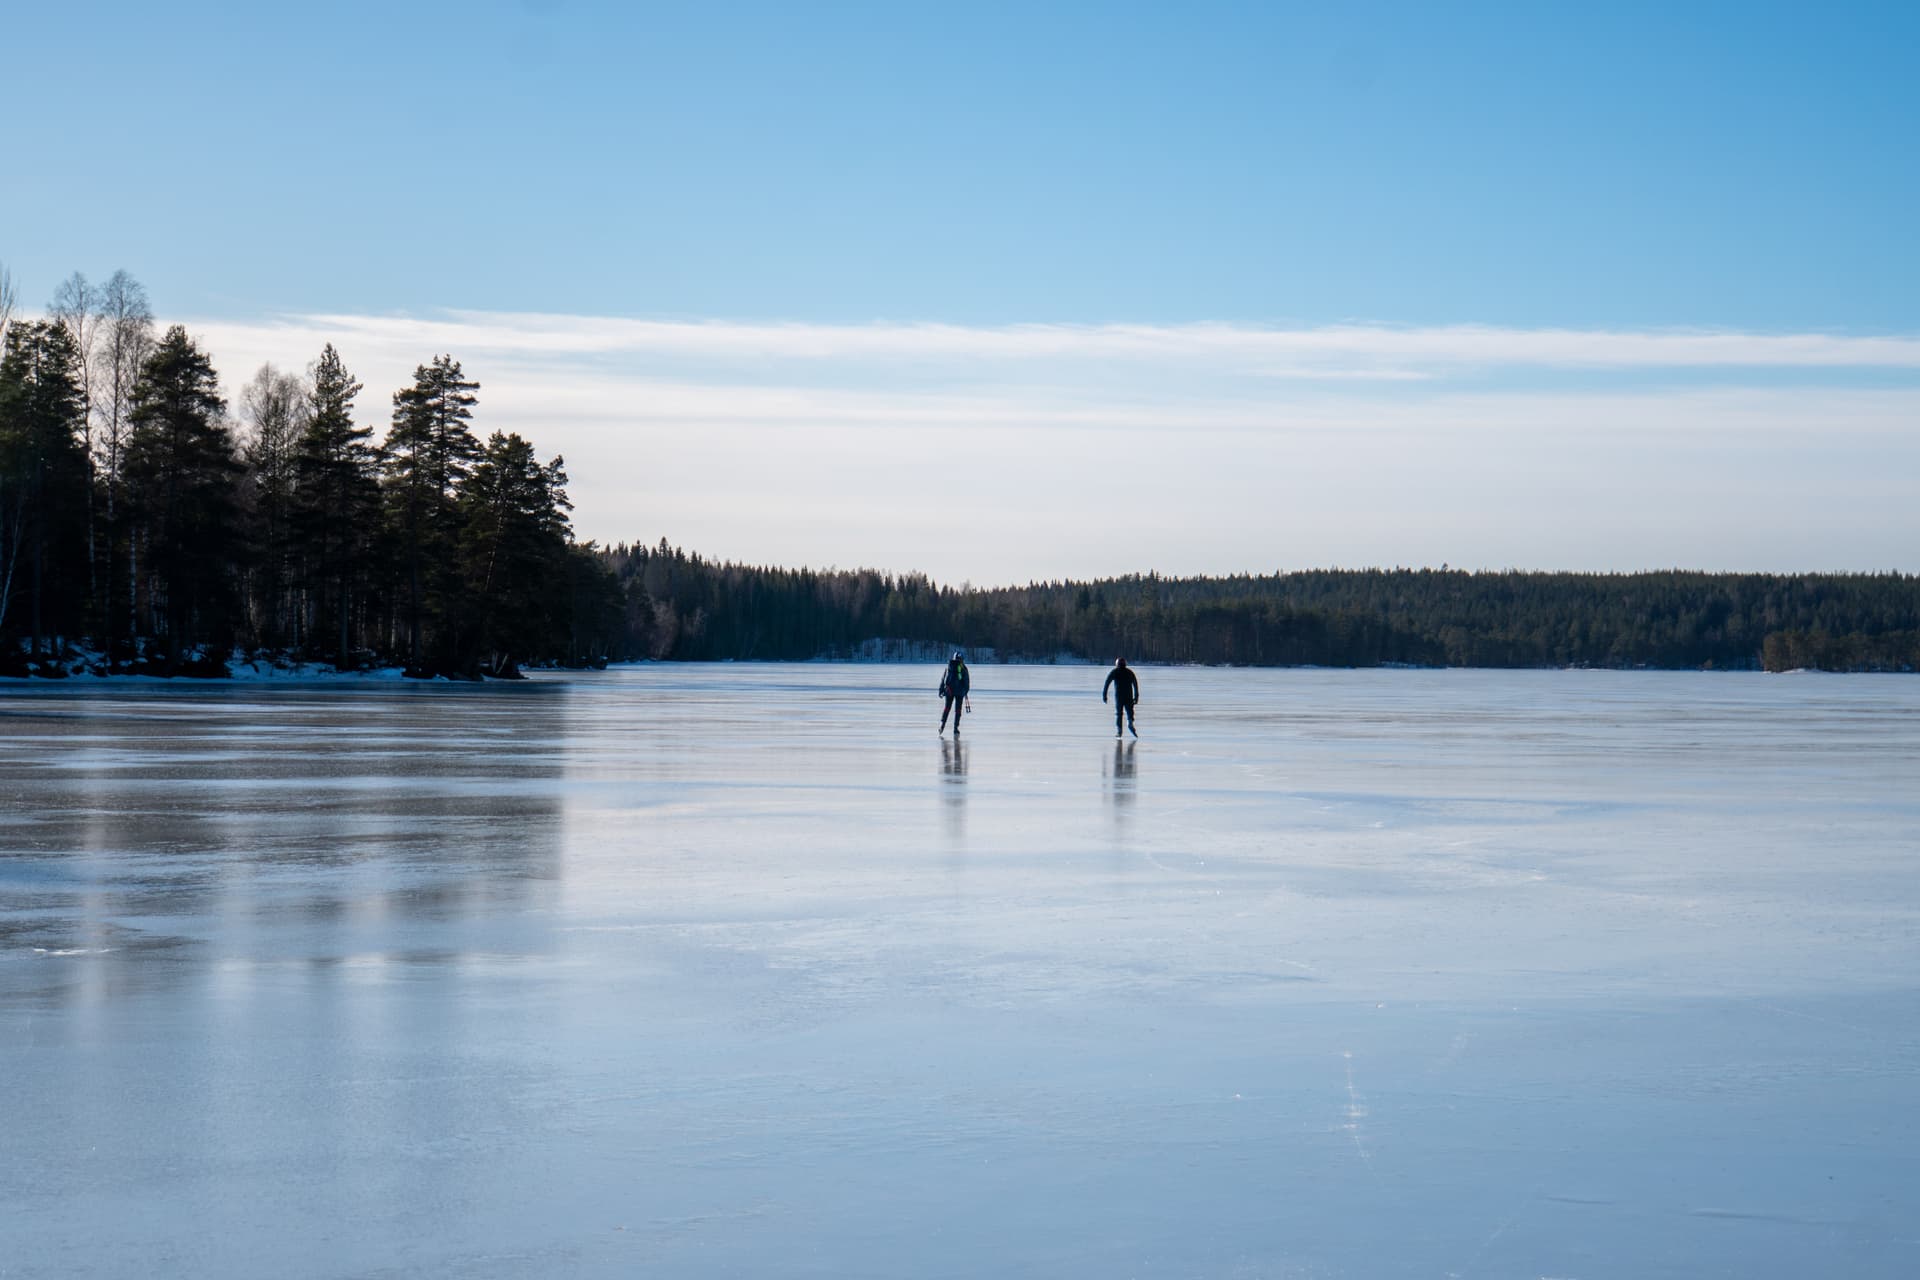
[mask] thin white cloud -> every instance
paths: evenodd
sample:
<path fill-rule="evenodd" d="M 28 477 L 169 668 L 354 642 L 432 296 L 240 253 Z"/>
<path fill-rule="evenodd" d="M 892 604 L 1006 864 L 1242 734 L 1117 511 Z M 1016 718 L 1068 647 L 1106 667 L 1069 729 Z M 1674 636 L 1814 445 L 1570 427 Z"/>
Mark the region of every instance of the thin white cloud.
<path fill-rule="evenodd" d="M 1470 325 L 1415 327 L 1347 325 L 1292 329 L 1210 323 L 1179 325 L 1094 325 L 1028 324 L 976 326 L 924 323 L 839 325 L 655 320 L 549 314 L 455 311 L 433 316 L 304 315 L 279 318 L 260 326 L 288 338 L 362 342 L 380 348 L 402 343 L 414 350 L 561 355 L 805 361 L 1150 361 L 1175 365 L 1228 364 L 1250 372 L 1305 376 L 1408 378 L 1431 369 L 1529 367 L 1587 369 L 1763 368 L 1920 369 L 1920 335 L 1771 334 L 1733 331 L 1525 329 Z"/>
<path fill-rule="evenodd" d="M 1102 399 L 1094 389 L 1078 396 L 1059 389 L 1027 395 L 1007 388 L 991 394 L 966 395 L 783 386 L 746 386 L 603 376 L 592 380 L 564 373 L 516 378 L 489 399 L 491 409 L 525 422 L 565 421 L 598 428 L 629 426 L 739 427 L 770 430 L 963 429 L 1131 431 L 1168 434 L 1474 432 L 1523 429 L 1543 434 L 1680 430 L 1699 435 L 1777 431 L 1909 434 L 1920 421 L 1920 388 L 1758 390 L 1733 388 L 1557 394 L 1536 392 L 1456 393 L 1390 400 L 1328 394 L 1280 396 L 1267 400 L 1188 394 L 1155 401 Z"/>

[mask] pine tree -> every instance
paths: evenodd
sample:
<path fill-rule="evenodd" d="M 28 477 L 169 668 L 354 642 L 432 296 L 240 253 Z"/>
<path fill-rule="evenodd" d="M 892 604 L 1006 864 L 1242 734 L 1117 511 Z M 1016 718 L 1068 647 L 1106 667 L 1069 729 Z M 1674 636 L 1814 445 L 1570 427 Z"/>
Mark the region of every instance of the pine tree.
<path fill-rule="evenodd" d="M 231 640 L 230 615 L 238 540 L 236 491 L 241 469 L 212 362 L 178 325 L 170 328 L 144 363 L 133 393 L 124 475 L 147 582 L 146 602 L 149 624 L 162 637 L 176 663 L 195 642 Z"/>
<path fill-rule="evenodd" d="M 296 447 L 293 527 L 306 552 L 307 581 L 316 602 L 315 635 L 331 613 L 336 667 L 350 666 L 350 634 L 355 585 L 364 579 L 371 540 L 372 517 L 378 505 L 377 450 L 370 444 L 373 428 L 356 426 L 352 417 L 353 402 L 363 385 L 352 378 L 334 347 L 329 343 L 311 370 L 308 424 Z"/>
<path fill-rule="evenodd" d="M 451 667 L 460 648 L 455 608 L 458 577 L 458 510 L 454 501 L 455 491 L 482 450 L 467 426 L 480 384 L 464 380 L 460 364 L 445 354 L 417 368 L 414 385 L 395 393 L 392 425 L 383 450 L 388 516 L 404 562 L 408 608 L 409 659 L 415 669 L 421 668 L 429 623 L 437 664 Z"/>

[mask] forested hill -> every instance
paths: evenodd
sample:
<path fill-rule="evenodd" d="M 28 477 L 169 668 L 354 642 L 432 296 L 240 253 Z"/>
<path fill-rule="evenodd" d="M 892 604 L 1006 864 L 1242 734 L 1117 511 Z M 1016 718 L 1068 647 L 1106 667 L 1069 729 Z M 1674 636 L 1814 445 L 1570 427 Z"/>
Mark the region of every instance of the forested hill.
<path fill-rule="evenodd" d="M 1734 575 L 1675 571 L 1618 575 L 1430 570 L 1326 570 L 1277 575 L 1176 579 L 1151 575 L 984 590 L 944 588 L 919 575 L 780 569 L 711 562 L 663 543 L 652 549 L 620 546 L 603 553 L 625 591 L 629 653 L 662 658 L 775 660 L 849 654 L 877 639 L 989 649 L 1003 657 L 1058 657 L 1262 665 L 1374 666 L 1393 663 L 1459 666 L 1920 671 L 1920 578 L 1912 575 Z"/>

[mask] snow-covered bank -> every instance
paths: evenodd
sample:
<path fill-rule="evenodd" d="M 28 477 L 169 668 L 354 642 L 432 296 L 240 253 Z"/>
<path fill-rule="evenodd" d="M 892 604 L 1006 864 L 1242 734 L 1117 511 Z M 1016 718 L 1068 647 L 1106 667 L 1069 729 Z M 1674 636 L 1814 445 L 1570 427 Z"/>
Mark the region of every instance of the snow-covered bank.
<path fill-rule="evenodd" d="M 341 670 L 331 664 L 310 662 L 280 663 L 264 660 L 236 660 L 229 663 L 229 678 L 238 681 L 273 680 L 290 681 L 334 681 L 399 680 L 405 678 L 404 668 L 397 666 L 384 666 L 365 669 Z"/>
<path fill-rule="evenodd" d="M 197 650 L 182 660 L 177 671 L 162 671 L 140 662 L 131 669 L 114 670 L 105 652 L 92 646 L 61 643 L 54 656 L 30 660 L 22 651 L 18 664 L 22 673 L 0 674 L 0 684 L 39 684 L 69 680 L 88 682 L 151 681 L 340 681 L 397 680 L 405 678 L 403 667 L 381 666 L 343 670 L 330 663 L 295 660 L 280 654 L 233 649 L 224 661 Z"/>

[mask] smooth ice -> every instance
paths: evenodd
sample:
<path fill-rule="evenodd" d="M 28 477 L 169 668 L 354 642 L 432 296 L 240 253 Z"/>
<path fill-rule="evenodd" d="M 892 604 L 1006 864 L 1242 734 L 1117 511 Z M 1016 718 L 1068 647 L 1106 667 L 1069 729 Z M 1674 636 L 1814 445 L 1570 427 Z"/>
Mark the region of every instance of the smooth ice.
<path fill-rule="evenodd" d="M 651 666 L 508 685 L 15 685 L 0 701 L 0 1276 L 1905 1277 L 1920 1273 L 1920 680 L 1902 677 L 1560 672 L 1142 670 L 1141 741 L 1115 741 L 1095 667 L 978 667 L 961 741 L 937 737 L 936 666 Z"/>

